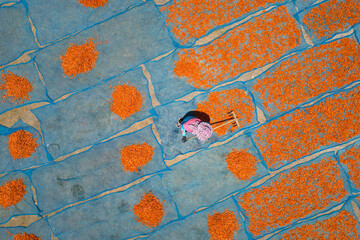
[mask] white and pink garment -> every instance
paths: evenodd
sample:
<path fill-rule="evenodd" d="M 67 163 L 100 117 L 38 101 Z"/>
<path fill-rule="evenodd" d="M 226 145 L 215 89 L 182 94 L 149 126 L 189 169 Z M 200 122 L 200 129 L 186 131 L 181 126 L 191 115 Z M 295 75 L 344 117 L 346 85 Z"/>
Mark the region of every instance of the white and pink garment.
<path fill-rule="evenodd" d="M 206 122 L 204 122 L 197 118 L 193 117 L 187 120 L 186 117 L 181 124 L 182 135 L 185 136 L 186 131 L 191 133 L 195 135 L 199 140 L 204 141 L 208 139 L 212 134 L 213 130 L 210 124 Z"/>

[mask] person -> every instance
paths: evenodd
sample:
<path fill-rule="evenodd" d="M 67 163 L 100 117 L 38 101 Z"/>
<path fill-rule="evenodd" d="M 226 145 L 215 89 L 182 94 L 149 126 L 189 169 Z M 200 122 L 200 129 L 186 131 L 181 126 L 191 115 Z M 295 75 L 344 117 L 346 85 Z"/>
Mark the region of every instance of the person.
<path fill-rule="evenodd" d="M 200 119 L 194 116 L 185 116 L 185 117 L 178 120 L 177 125 L 178 128 L 181 128 L 182 137 L 181 141 L 184 143 L 188 140 L 186 137 L 186 132 L 189 132 L 196 136 L 199 140 L 204 141 L 208 139 L 212 134 L 212 128 L 210 124 L 206 122 L 204 122 Z"/>

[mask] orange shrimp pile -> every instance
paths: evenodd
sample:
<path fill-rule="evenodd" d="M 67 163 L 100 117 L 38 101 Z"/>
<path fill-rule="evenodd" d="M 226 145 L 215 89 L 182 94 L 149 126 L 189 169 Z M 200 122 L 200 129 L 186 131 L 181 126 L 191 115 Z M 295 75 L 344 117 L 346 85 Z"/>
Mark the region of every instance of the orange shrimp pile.
<path fill-rule="evenodd" d="M 84 6 L 87 7 L 95 8 L 102 7 L 108 4 L 108 0 L 79 0 L 79 3 Z"/>
<path fill-rule="evenodd" d="M 224 123 L 223 121 L 230 118 L 228 113 L 233 110 L 239 120 L 240 128 L 248 124 L 250 124 L 254 116 L 254 108 L 251 97 L 247 95 L 245 91 L 240 89 L 232 89 L 228 90 L 209 92 L 208 99 L 198 103 L 196 103 L 196 110 L 203 112 L 209 115 L 213 128 L 214 128 Z M 224 135 L 229 129 L 232 131 L 239 129 L 230 124 L 223 126 L 218 128 L 213 131 L 220 135 Z"/>
<path fill-rule="evenodd" d="M 28 234 L 24 232 L 23 233 L 15 234 L 13 237 L 14 240 L 41 240 L 41 238 L 36 236 L 35 234 Z"/>
<path fill-rule="evenodd" d="M 9 72 L 5 73 L 2 70 L 1 75 L 1 79 L 3 83 L 1 84 L 0 85 L 0 90 L 2 90 L 6 91 L 4 95 L 3 94 L 3 98 L 10 98 L 13 102 L 18 101 L 16 102 L 22 103 L 26 100 L 30 100 L 31 96 L 28 94 L 33 90 L 33 86 L 25 76 L 19 76 L 13 73 L 8 71 Z"/>
<path fill-rule="evenodd" d="M 160 9 L 163 12 L 167 13 L 166 23 L 171 28 L 171 32 L 183 43 L 187 42 L 190 38 L 199 38 L 205 35 L 210 30 L 217 26 L 225 24 L 249 12 L 263 8 L 273 3 L 279 3 L 285 0 L 259 0 L 255 1 L 251 0 L 227 1 L 217 0 L 174 0 L 172 4 L 165 6 Z"/>
<path fill-rule="evenodd" d="M 323 93 L 339 88 L 358 80 L 360 75 L 360 47 L 354 39 L 345 38 L 304 51 L 299 57 L 295 56 L 281 63 L 273 73 L 267 73 L 266 77 L 255 84 L 253 89 L 258 92 L 266 110 L 272 114 L 276 113 L 276 110 L 285 111 Z"/>
<path fill-rule="evenodd" d="M 36 142 L 37 139 L 33 137 L 33 136 L 30 132 L 23 130 L 19 130 L 9 135 L 8 143 L 8 147 L 10 155 L 11 155 L 15 161 L 15 159 L 28 158 L 35 152 L 37 147 L 39 146 Z"/>
<path fill-rule="evenodd" d="M 226 156 L 227 168 L 230 172 L 231 172 L 240 180 L 245 181 L 249 179 L 254 176 L 255 176 L 257 170 L 257 166 L 256 165 L 259 160 L 254 156 L 248 152 L 248 149 L 234 149 Z"/>
<path fill-rule="evenodd" d="M 123 85 L 118 85 L 113 87 L 114 90 L 111 96 L 110 106 L 110 110 L 115 114 L 119 116 L 121 120 L 122 120 L 129 117 L 139 111 L 140 111 L 141 107 L 143 106 L 144 98 L 141 94 L 137 89 L 136 86 L 132 86 L 127 84 L 121 84 Z"/>
<path fill-rule="evenodd" d="M 360 151 L 359 147 L 352 147 L 354 148 L 347 149 L 343 154 L 339 155 L 339 159 L 342 164 L 347 165 L 347 167 L 349 171 L 350 179 L 354 184 L 356 187 L 360 188 Z"/>
<path fill-rule="evenodd" d="M 99 53 L 96 49 L 96 45 L 102 43 L 94 43 L 95 38 L 86 39 L 86 43 L 78 45 L 71 43 L 67 49 L 65 55 L 60 56 L 61 66 L 64 72 L 70 79 L 75 77 L 80 74 L 88 72 L 94 68 L 96 64 Z"/>
<path fill-rule="evenodd" d="M 238 231 L 239 227 L 238 220 L 236 216 L 233 212 L 226 209 L 223 213 L 218 212 L 214 212 L 211 216 L 209 213 L 208 218 L 208 231 L 210 235 L 212 240 L 232 240 L 234 236 L 234 234 Z"/>
<path fill-rule="evenodd" d="M 120 153 L 121 157 L 121 162 L 127 172 L 133 172 L 138 171 L 141 167 L 145 165 L 152 159 L 154 151 L 154 148 L 146 142 L 141 144 L 140 143 L 127 146 L 123 148 L 122 149 Z"/>
<path fill-rule="evenodd" d="M 297 110 L 290 114 L 281 117 L 272 121 L 255 131 L 256 142 L 264 156 L 265 161 L 270 168 L 278 167 L 309 154 L 323 146 L 326 146 L 332 143 L 341 143 L 347 141 L 360 134 L 360 108 L 357 106 L 360 101 L 360 86 L 347 93 L 338 94 L 333 97 L 311 107 Z"/>
<path fill-rule="evenodd" d="M 356 227 L 358 221 L 350 213 L 342 209 L 337 215 L 325 220 L 319 221 L 314 224 L 303 225 L 303 226 L 294 229 L 282 235 L 283 239 L 287 240 L 300 239 L 341 239 L 354 240 L 358 239 L 359 234 Z"/>
<path fill-rule="evenodd" d="M 235 77 L 242 73 L 265 65 L 278 59 L 288 51 L 298 46 L 300 42 L 301 33 L 297 26 L 295 19 L 290 15 L 285 7 L 283 6 L 269 13 L 260 16 L 232 30 L 223 36 L 207 45 L 194 49 L 183 49 L 177 53 L 179 58 L 174 64 L 174 72 L 175 76 L 186 79 L 188 83 L 197 88 L 208 89 L 224 81 Z"/>
<path fill-rule="evenodd" d="M 23 198 L 27 191 L 26 192 L 26 187 L 22 178 L 18 178 L 20 179 L 11 180 L 0 186 L 0 205 L 5 209 L 11 206 L 13 206 L 20 202 Z"/>
<path fill-rule="evenodd" d="M 142 196 L 141 200 L 138 204 L 134 205 L 133 209 L 134 213 L 137 218 L 137 221 L 141 222 L 144 225 L 150 227 L 155 227 L 159 225 L 164 215 L 164 209 L 163 205 L 153 193 L 150 192 Z"/>
<path fill-rule="evenodd" d="M 315 36 L 319 39 L 326 37 L 331 37 L 335 32 L 339 31 L 343 31 L 356 23 L 360 22 L 360 17 L 358 13 L 360 12 L 360 2 L 357 0 L 350 0 L 346 1 L 338 0 L 330 0 L 320 4 L 314 8 L 308 13 L 304 17 L 303 23 L 306 25 L 307 29 L 313 31 Z"/>
<path fill-rule="evenodd" d="M 285 173 L 281 173 L 277 180 L 272 180 L 269 186 L 262 186 L 258 188 L 254 188 L 239 197 L 239 203 L 249 217 L 249 230 L 255 237 L 264 232 L 270 233 L 276 228 L 287 226 L 297 219 L 303 218 L 310 214 L 316 210 L 323 210 L 330 206 L 331 203 L 340 201 L 345 197 L 347 193 L 344 188 L 344 184 L 335 160 L 325 159 L 318 163 L 314 163 L 308 166 L 304 166 L 293 169 Z"/>

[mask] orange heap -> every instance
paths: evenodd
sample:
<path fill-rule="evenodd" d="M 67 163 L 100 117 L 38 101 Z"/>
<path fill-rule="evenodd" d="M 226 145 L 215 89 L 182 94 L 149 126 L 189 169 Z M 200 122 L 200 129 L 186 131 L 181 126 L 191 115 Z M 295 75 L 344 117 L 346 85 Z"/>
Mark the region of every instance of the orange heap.
<path fill-rule="evenodd" d="M 280 3 L 285 1 L 283 0 L 244 0 L 234 1 L 212 0 L 175 0 L 171 3 L 159 9 L 167 14 L 166 24 L 171 27 L 171 31 L 182 43 L 186 43 L 190 38 L 199 38 L 205 35 L 209 31 L 213 29 L 214 27 L 228 23 L 248 13 L 265 7 L 273 3 Z"/>
<path fill-rule="evenodd" d="M 13 236 L 13 240 L 41 240 L 41 238 L 36 236 L 35 234 L 28 234 L 24 232 L 22 233 L 16 234 Z"/>
<path fill-rule="evenodd" d="M 140 143 L 127 146 L 123 148 L 122 149 L 120 153 L 121 157 L 121 162 L 127 172 L 133 172 L 138 171 L 141 167 L 145 165 L 152 159 L 154 151 L 154 148 L 149 144 L 145 142 L 145 143 L 140 144 Z"/>
<path fill-rule="evenodd" d="M 254 188 L 240 196 L 239 203 L 245 211 L 247 216 L 249 216 L 249 230 L 254 236 L 258 236 L 263 233 L 270 233 L 275 229 L 289 225 L 294 221 L 305 217 L 317 210 L 323 210 L 329 207 L 331 203 L 338 203 L 348 194 L 344 188 L 344 183 L 340 175 L 340 172 L 336 161 L 332 159 L 325 159 L 318 163 L 314 163 L 308 166 L 302 166 L 280 174 L 278 178 L 271 181 L 269 186 L 263 186 Z"/>
<path fill-rule="evenodd" d="M 79 0 L 79 3 L 84 6 L 87 7 L 95 8 L 102 7 L 108 4 L 108 0 Z"/>
<path fill-rule="evenodd" d="M 252 20 L 230 31 L 221 37 L 204 46 L 193 49 L 183 49 L 178 52 L 178 59 L 174 64 L 174 75 L 180 78 L 185 78 L 188 83 L 197 88 L 208 89 L 222 82 L 236 77 L 243 73 L 265 65 L 278 59 L 290 50 L 295 48 L 299 45 L 300 41 L 301 32 L 297 26 L 295 19 L 290 15 L 285 6 L 281 6 L 275 10 L 266 14 L 256 17 Z"/>
<path fill-rule="evenodd" d="M 248 149 L 234 149 L 226 156 L 227 168 L 230 172 L 231 172 L 240 180 L 245 181 L 250 179 L 251 177 L 255 176 L 257 170 L 257 166 L 256 165 L 259 160 L 253 155 L 248 152 Z"/>
<path fill-rule="evenodd" d="M 30 132 L 23 130 L 19 130 L 9 135 L 8 143 L 8 147 L 10 154 L 13 158 L 15 161 L 15 159 L 28 158 L 35 152 L 37 147 L 39 146 L 36 142 L 37 139 L 33 137 L 33 136 Z"/>
<path fill-rule="evenodd" d="M 118 115 L 121 119 L 122 120 L 128 117 L 129 117 L 139 111 L 140 111 L 141 107 L 143 106 L 144 98 L 141 94 L 137 89 L 136 86 L 132 86 L 127 84 L 123 84 L 121 85 L 113 86 L 114 90 L 111 96 L 110 109 L 113 113 Z"/>
<path fill-rule="evenodd" d="M 20 179 L 11 180 L 0 186 L 0 205 L 5 209 L 11 206 L 13 206 L 20 202 L 23 198 L 26 192 L 26 187 L 22 178 L 18 178 Z"/>
<path fill-rule="evenodd" d="M 95 38 L 86 39 L 86 43 L 78 45 L 71 43 L 67 49 L 65 55 L 60 56 L 61 66 L 64 72 L 70 79 L 75 77 L 80 74 L 88 72 L 94 68 L 96 64 L 99 53 L 96 49 L 96 45 L 101 43 L 94 43 Z"/>
<path fill-rule="evenodd" d="M 325 220 L 318 221 L 314 224 L 303 225 L 303 226 L 294 229 L 282 235 L 283 239 L 287 240 L 304 239 L 339 239 L 354 240 L 359 239 L 359 234 L 356 227 L 358 221 L 350 213 L 342 209 L 337 215 Z"/>
<path fill-rule="evenodd" d="M 350 179 L 354 184 L 357 188 L 360 188 L 360 151 L 359 147 L 355 147 L 348 149 L 343 153 L 339 155 L 339 159 L 342 164 L 346 165 L 349 171 L 348 174 L 350 175 Z"/>
<path fill-rule="evenodd" d="M 360 22 L 360 15 L 358 14 L 360 11 L 360 2 L 357 0 L 349 0 L 345 1 L 341 0 L 329 0 L 322 3 L 315 7 L 308 13 L 304 17 L 303 23 L 306 25 L 308 30 L 312 31 L 317 38 L 320 39 L 324 37 L 331 37 L 335 32 L 339 31 L 343 31 L 348 28 Z"/>
<path fill-rule="evenodd" d="M 138 204 L 134 205 L 133 209 L 134 213 L 137 218 L 137 221 L 141 222 L 144 225 L 150 227 L 155 227 L 159 225 L 164 215 L 164 209 L 163 205 L 153 193 L 149 192 L 143 196 Z"/>
<path fill-rule="evenodd" d="M 217 126 L 222 124 L 224 120 L 229 119 L 229 112 L 233 110 L 239 120 L 240 128 L 249 124 L 250 124 L 253 119 L 254 113 L 254 108 L 251 97 L 243 90 L 234 88 L 234 89 L 219 91 L 209 92 L 208 99 L 203 101 L 196 104 L 197 111 L 203 112 L 209 115 L 213 128 Z M 229 130 L 234 131 L 238 129 L 230 124 L 221 127 L 214 130 L 218 135 L 224 135 Z"/>
<path fill-rule="evenodd" d="M 233 212 L 226 209 L 223 213 L 218 212 L 214 212 L 211 216 L 209 213 L 208 218 L 208 231 L 210 235 L 212 240 L 232 240 L 234 236 L 239 229 L 239 227 L 238 220 L 236 216 Z"/>
<path fill-rule="evenodd" d="M 265 108 L 272 115 L 279 111 L 285 111 L 308 101 L 312 98 L 316 97 L 328 91 L 332 91 L 358 80 L 360 75 L 360 47 L 355 39 L 343 38 L 336 41 L 306 50 L 301 54 L 284 61 L 274 71 L 266 73 L 266 77 L 260 80 L 254 85 L 253 89 L 258 92 Z"/>
<path fill-rule="evenodd" d="M 342 143 L 347 141 L 360 134 L 360 108 L 357 106 L 360 101 L 360 86 L 348 92 L 338 94 L 320 103 L 304 109 L 300 109 L 272 121 L 255 131 L 256 140 L 267 164 L 271 168 L 276 168 L 290 162 L 310 154 L 321 147 L 326 146 L 332 143 Z"/>
<path fill-rule="evenodd" d="M 1 75 L 1 79 L 3 82 L 0 86 L 0 90 L 6 90 L 5 95 L 4 93 L 3 98 L 8 98 L 12 99 L 13 102 L 17 101 L 22 104 L 25 100 L 30 100 L 31 96 L 29 94 L 33 89 L 33 87 L 29 81 L 29 80 L 24 77 L 26 76 L 19 76 L 13 73 L 8 71 L 9 72 L 5 73 L 2 70 Z"/>

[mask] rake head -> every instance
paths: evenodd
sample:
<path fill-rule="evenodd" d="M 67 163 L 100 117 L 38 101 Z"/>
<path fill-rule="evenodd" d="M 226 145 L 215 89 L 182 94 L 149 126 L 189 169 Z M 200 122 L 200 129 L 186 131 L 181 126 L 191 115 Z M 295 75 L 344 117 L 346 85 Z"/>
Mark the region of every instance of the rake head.
<path fill-rule="evenodd" d="M 234 120 L 232 123 L 233 126 L 236 127 L 240 128 L 240 124 L 238 119 L 234 111 L 233 110 L 229 112 L 228 111 L 229 118 L 230 116 L 232 120 Z"/>

